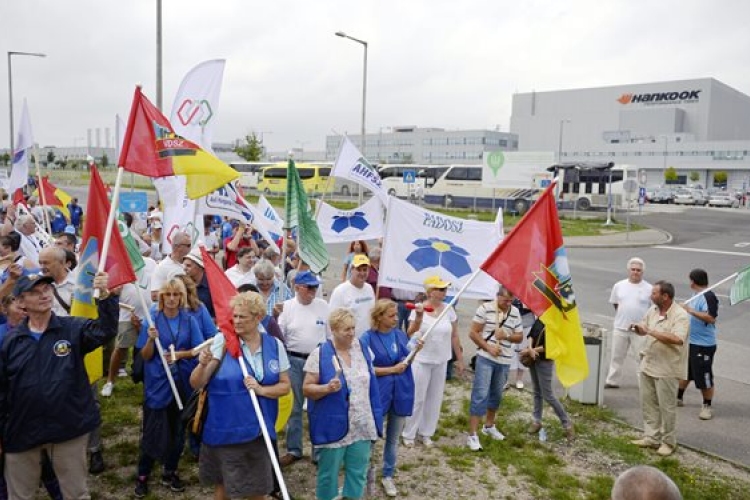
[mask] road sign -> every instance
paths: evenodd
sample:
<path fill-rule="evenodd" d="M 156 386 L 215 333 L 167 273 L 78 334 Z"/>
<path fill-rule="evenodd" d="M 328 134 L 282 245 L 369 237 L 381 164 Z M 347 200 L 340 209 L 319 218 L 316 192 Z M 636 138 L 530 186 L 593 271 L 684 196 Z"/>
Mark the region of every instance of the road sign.
<path fill-rule="evenodd" d="M 416 175 L 416 171 L 412 170 L 405 170 L 403 173 L 403 182 L 406 184 L 413 184 L 415 183 Z"/>
<path fill-rule="evenodd" d="M 148 209 L 148 201 L 146 192 L 121 192 L 119 196 L 119 210 L 122 212 L 146 213 Z"/>

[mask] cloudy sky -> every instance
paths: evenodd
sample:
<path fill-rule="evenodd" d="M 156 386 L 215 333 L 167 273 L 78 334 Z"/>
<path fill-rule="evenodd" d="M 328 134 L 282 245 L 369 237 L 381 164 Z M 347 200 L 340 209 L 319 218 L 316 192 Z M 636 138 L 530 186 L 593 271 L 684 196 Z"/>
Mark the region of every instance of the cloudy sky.
<path fill-rule="evenodd" d="M 214 141 L 231 141 L 251 131 L 262 132 L 271 151 L 297 147 L 322 151 L 326 134 L 360 131 L 363 50 L 360 44 L 334 36 L 339 30 L 369 42 L 367 128 L 370 132 L 394 125 L 415 125 L 447 128 L 509 128 L 512 93 L 711 77 L 750 94 L 750 32 L 747 28 L 750 5 L 746 0 L 703 1 L 697 0 L 525 0 L 513 2 L 494 0 L 323 0 L 317 1 L 163 0 L 164 107 L 167 115 L 181 79 L 193 66 L 206 59 L 223 58 L 227 61 Z M 134 85 L 142 82 L 145 94 L 155 102 L 156 63 L 155 48 L 156 0 L 0 0 L 0 51 L 7 62 L 6 51 L 43 52 L 47 58 L 13 57 L 14 110 L 17 124 L 23 99 L 28 99 L 35 139 L 40 145 L 83 145 L 89 128 L 114 128 L 114 114 L 128 115 Z M 0 68 L 0 149 L 10 143 L 6 61 Z"/>

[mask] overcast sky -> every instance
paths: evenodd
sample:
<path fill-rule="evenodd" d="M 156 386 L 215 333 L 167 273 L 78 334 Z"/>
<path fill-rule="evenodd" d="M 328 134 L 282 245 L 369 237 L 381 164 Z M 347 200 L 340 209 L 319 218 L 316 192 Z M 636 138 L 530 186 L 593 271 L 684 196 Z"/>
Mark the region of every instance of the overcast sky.
<path fill-rule="evenodd" d="M 513 2 L 494 0 L 321 0 L 317 1 L 163 0 L 164 105 L 167 116 L 179 83 L 188 70 L 206 59 L 223 58 L 227 61 L 214 141 L 227 142 L 253 131 L 263 132 L 267 148 L 321 150 L 330 131 L 356 133 L 360 131 L 363 48 L 357 43 L 334 36 L 338 30 L 369 42 L 367 131 L 398 125 L 508 130 L 513 93 L 710 77 L 750 94 L 750 29 L 750 2 L 743 0 L 710 1 L 690 0 L 524 0 Z M 48 58 L 13 57 L 14 112 L 17 126 L 23 99 L 27 97 L 35 139 L 40 145 L 84 145 L 88 128 L 114 128 L 115 113 L 127 117 L 135 83 L 143 83 L 145 94 L 156 103 L 155 36 L 156 0 L 0 0 L 0 90 L 0 148 L 9 146 L 6 51 L 44 52 Z"/>

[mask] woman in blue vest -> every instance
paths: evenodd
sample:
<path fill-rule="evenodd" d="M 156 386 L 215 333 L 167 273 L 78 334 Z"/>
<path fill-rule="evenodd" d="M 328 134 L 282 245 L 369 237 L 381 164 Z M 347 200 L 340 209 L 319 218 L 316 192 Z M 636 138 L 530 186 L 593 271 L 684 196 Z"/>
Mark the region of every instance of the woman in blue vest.
<path fill-rule="evenodd" d="M 332 500 L 338 496 L 338 473 L 343 463 L 345 474 L 342 498 L 359 499 L 364 495 L 370 458 L 372 441 L 382 435 L 382 412 L 378 385 L 369 350 L 355 335 L 355 318 L 348 309 L 338 308 L 333 311 L 328 319 L 333 338 L 323 343 L 310 354 L 304 367 L 303 395 L 308 398 L 308 411 L 311 441 L 319 450 L 316 497 L 321 500 Z"/>
<path fill-rule="evenodd" d="M 196 389 L 208 385 L 208 409 L 202 435 L 203 442 L 199 458 L 199 473 L 202 484 L 215 485 L 215 499 L 237 498 L 264 499 L 274 488 L 272 463 L 262 436 L 261 423 L 254 409 L 248 390 L 254 390 L 258 397 L 263 419 L 272 440 L 276 440 L 275 425 L 278 411 L 278 398 L 287 394 L 291 388 L 288 372 L 290 364 L 283 345 L 278 339 L 260 332 L 259 324 L 266 314 L 265 302 L 258 293 L 248 292 L 236 295 L 230 302 L 236 337 L 228 340 L 221 334 L 215 336 L 210 350 L 201 351 L 198 364 L 191 377 L 191 384 Z M 239 360 L 241 354 L 250 376 L 243 378 Z"/>
<path fill-rule="evenodd" d="M 164 367 L 155 344 L 156 338 L 160 341 L 174 381 L 183 402 L 187 401 L 190 391 L 190 375 L 196 364 L 191 350 L 205 340 L 196 322 L 186 311 L 186 290 L 182 281 L 172 277 L 159 290 L 157 307 L 151 311 L 155 327 L 149 327 L 148 322 L 144 322 L 136 345 L 144 361 L 144 398 L 142 430 L 135 496 L 141 499 L 148 494 L 148 479 L 156 459 L 163 463 L 162 484 L 177 492 L 185 491 L 184 484 L 177 474 L 177 468 L 184 444 L 185 431 L 180 418 L 180 413 Z"/>
<path fill-rule="evenodd" d="M 388 299 L 379 299 L 371 311 L 371 329 L 364 333 L 361 338 L 362 344 L 372 351 L 374 368 L 379 388 L 383 418 L 388 417 L 388 423 L 385 432 L 385 444 L 383 454 L 382 484 L 387 496 L 396 497 L 398 492 L 393 480 L 396 464 L 399 441 L 399 437 L 403 429 L 406 417 L 411 415 L 414 401 L 414 380 L 410 366 L 403 362 L 409 353 L 407 335 L 398 326 L 398 309 L 396 303 Z"/>

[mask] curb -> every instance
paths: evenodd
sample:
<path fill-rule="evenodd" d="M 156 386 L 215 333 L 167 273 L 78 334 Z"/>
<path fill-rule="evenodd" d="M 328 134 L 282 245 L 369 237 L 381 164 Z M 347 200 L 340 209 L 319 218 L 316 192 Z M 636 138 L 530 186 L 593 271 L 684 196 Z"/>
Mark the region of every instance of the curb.
<path fill-rule="evenodd" d="M 659 229 L 652 228 L 650 229 L 659 233 L 661 237 L 652 239 L 648 241 L 607 241 L 611 236 L 606 236 L 590 237 L 597 240 L 589 242 L 572 240 L 565 241 L 566 248 L 629 248 L 648 247 L 669 244 L 673 241 L 673 236 L 669 233 Z M 623 234 L 618 232 L 618 235 Z"/>

